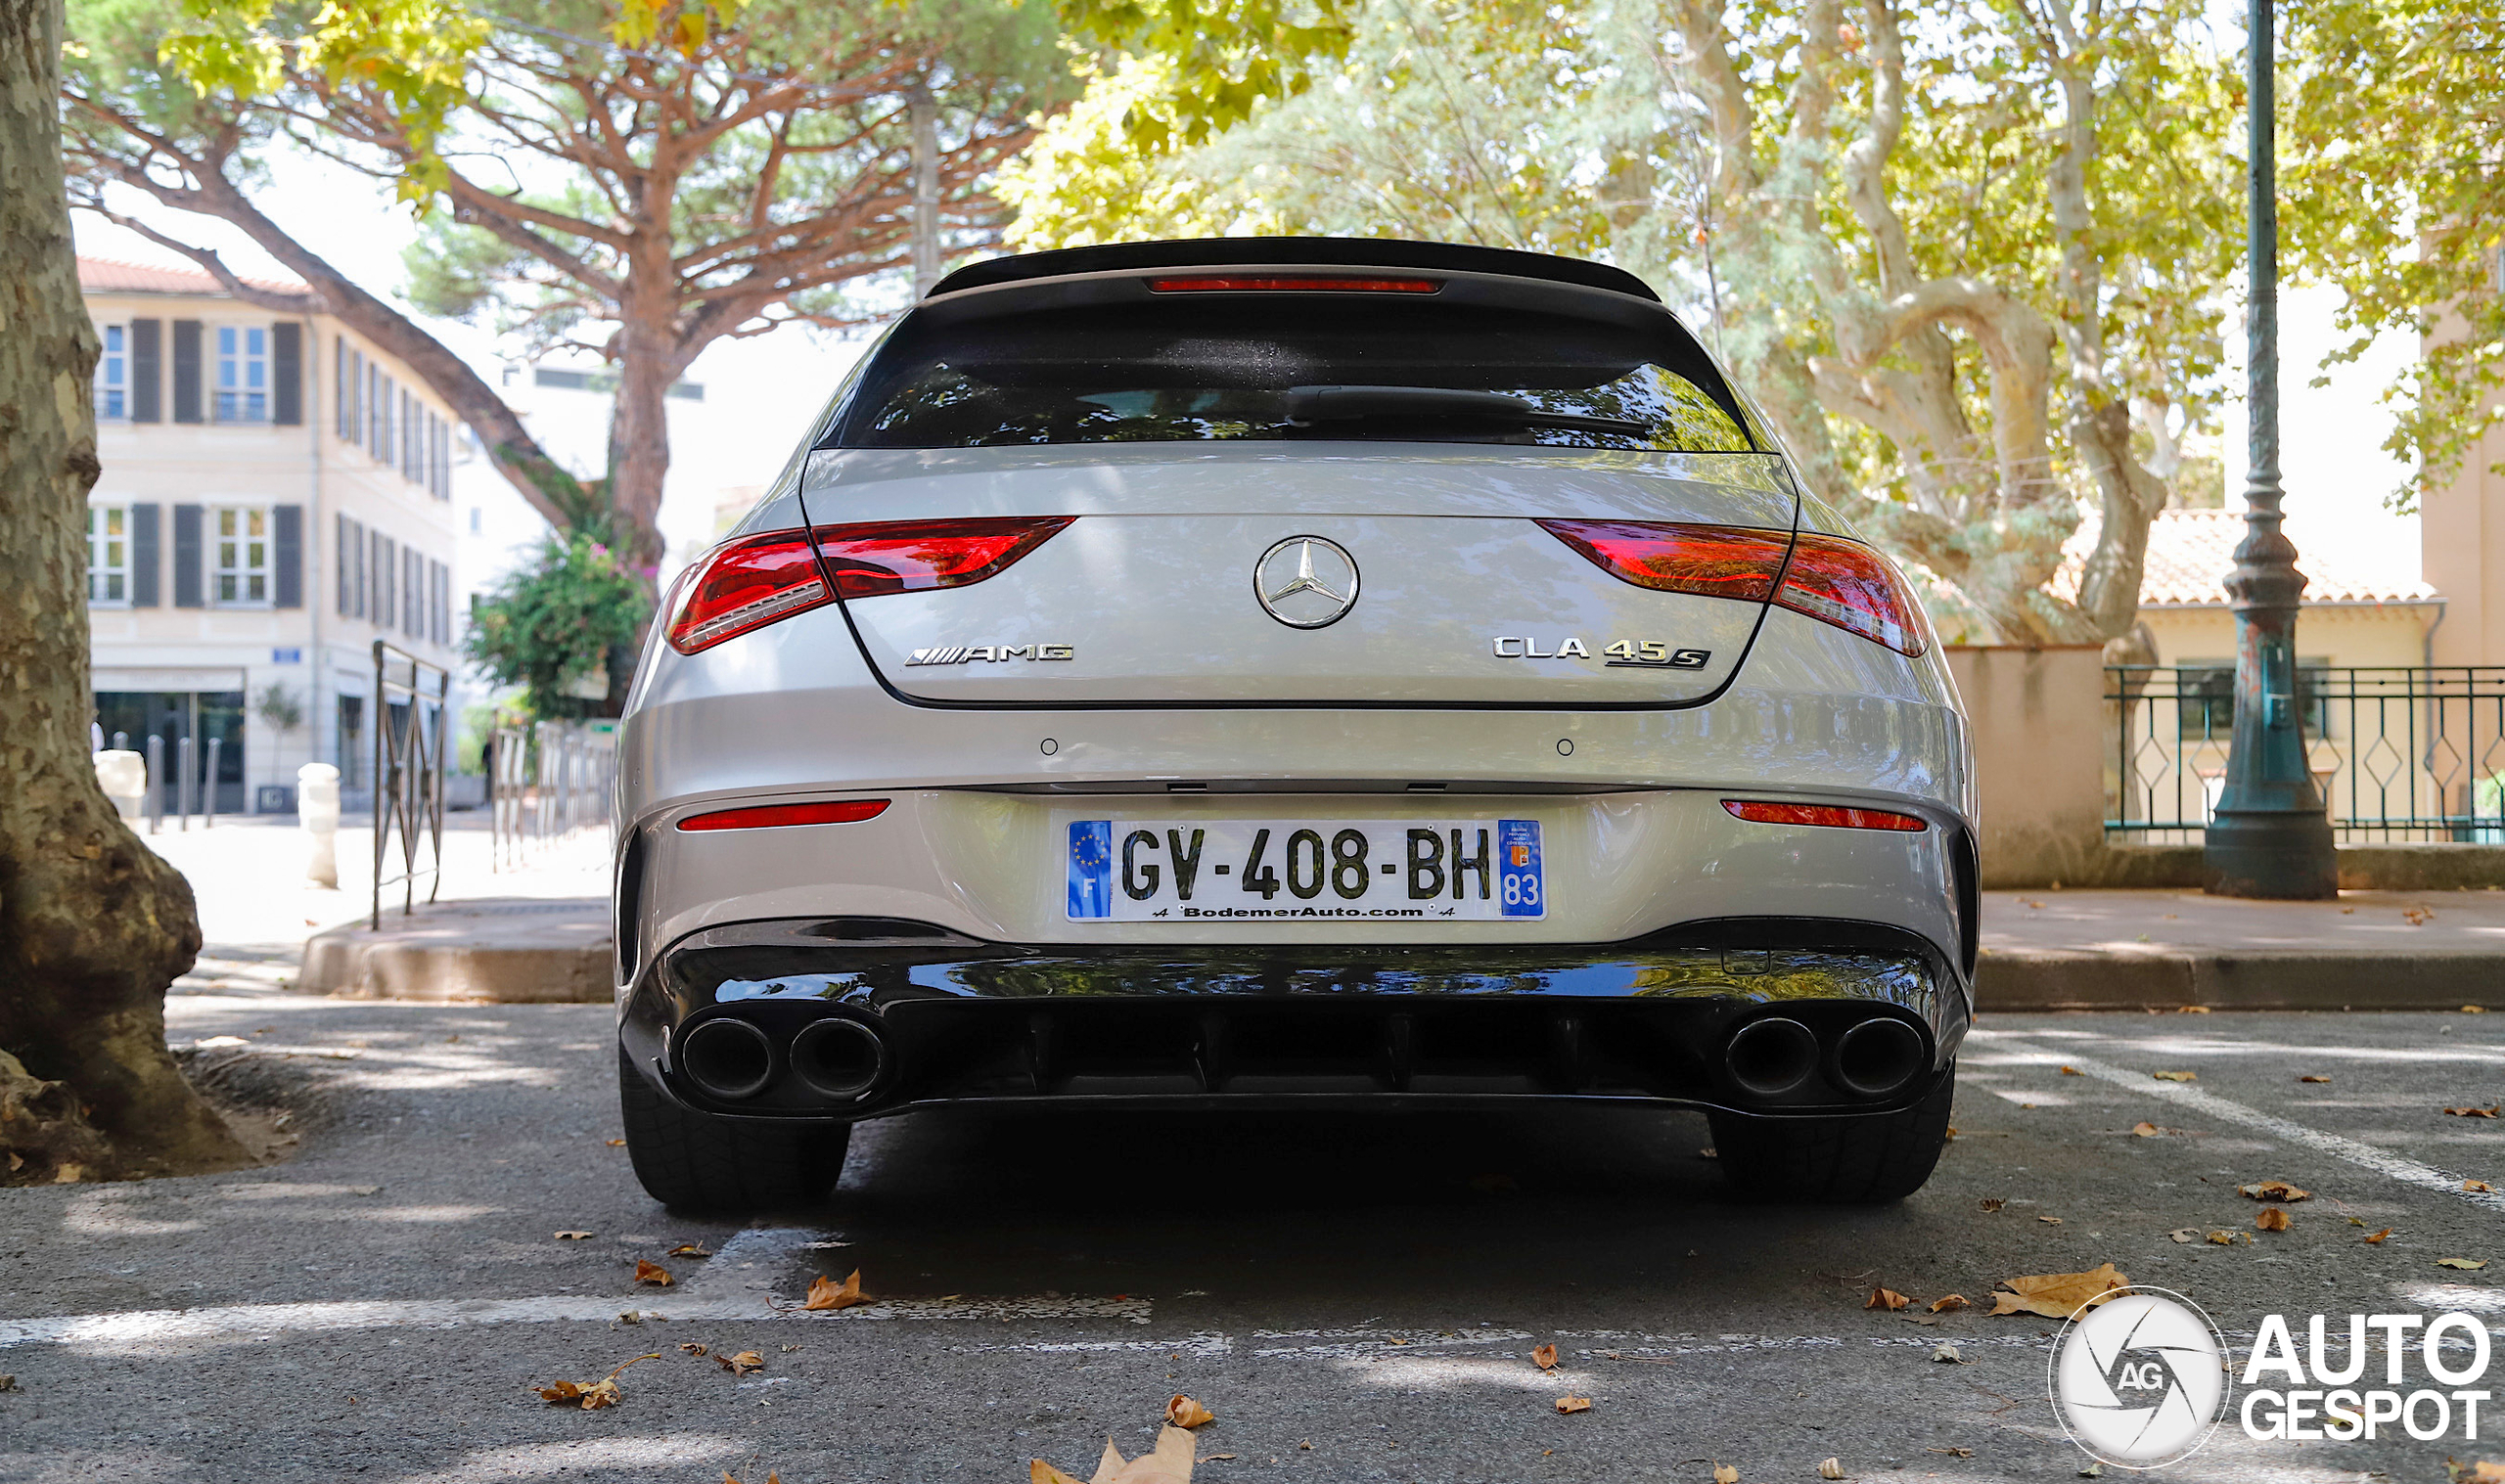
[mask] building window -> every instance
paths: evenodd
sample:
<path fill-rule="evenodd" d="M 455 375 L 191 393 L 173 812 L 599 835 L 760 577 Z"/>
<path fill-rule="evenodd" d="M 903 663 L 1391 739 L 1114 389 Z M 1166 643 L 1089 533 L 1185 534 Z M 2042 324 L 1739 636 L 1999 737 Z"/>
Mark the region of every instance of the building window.
<path fill-rule="evenodd" d="M 126 327 L 121 325 L 102 326 L 103 351 L 97 366 L 94 384 L 96 417 L 107 420 L 120 420 L 128 417 L 128 394 L 129 382 Z"/>
<path fill-rule="evenodd" d="M 87 577 L 90 606 L 107 607 L 126 606 L 129 600 L 130 549 L 128 537 L 128 508 L 117 506 L 94 506 L 89 509 Z"/>
<path fill-rule="evenodd" d="M 220 326 L 217 330 L 215 419 L 221 423 L 264 423 L 268 421 L 270 376 L 267 329 L 262 327 Z"/>
<path fill-rule="evenodd" d="M 212 563 L 214 602 L 221 607 L 267 607 L 270 601 L 271 556 L 268 509 L 261 507 L 219 507 L 214 513 L 215 519 Z"/>

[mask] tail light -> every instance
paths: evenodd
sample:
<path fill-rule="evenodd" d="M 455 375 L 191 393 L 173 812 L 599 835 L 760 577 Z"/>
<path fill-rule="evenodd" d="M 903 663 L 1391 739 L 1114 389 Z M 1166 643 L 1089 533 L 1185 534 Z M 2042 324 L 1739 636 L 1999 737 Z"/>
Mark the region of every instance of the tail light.
<path fill-rule="evenodd" d="M 1661 591 L 1773 603 L 1856 634 L 1911 657 L 1926 652 L 1929 643 L 1919 605 L 1891 562 L 1860 543 L 1826 535 L 1662 522 L 1545 520 L 1536 522 L 1599 566 L 1630 584 Z"/>
<path fill-rule="evenodd" d="M 889 801 L 883 798 L 756 806 L 718 811 L 689 817 L 678 822 L 676 829 L 683 832 L 700 832 L 864 822 L 888 809 Z"/>
<path fill-rule="evenodd" d="M 1921 817 L 1890 811 L 1784 802 L 1724 799 L 1723 807 L 1736 818 L 1755 823 L 1898 832 L 1922 832 L 1928 825 Z"/>
<path fill-rule="evenodd" d="M 727 640 L 836 600 L 969 585 L 1000 572 L 1068 524 L 1072 517 L 1010 517 L 860 523 L 787 530 L 741 538 L 717 548 L 677 584 L 665 632 L 673 649 L 691 655 Z"/>

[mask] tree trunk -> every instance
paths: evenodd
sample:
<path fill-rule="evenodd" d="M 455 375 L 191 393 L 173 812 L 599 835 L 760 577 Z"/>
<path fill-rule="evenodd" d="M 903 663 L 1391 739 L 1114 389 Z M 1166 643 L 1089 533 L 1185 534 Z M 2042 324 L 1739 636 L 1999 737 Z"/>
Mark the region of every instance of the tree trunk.
<path fill-rule="evenodd" d="M 189 885 L 121 823 L 98 787 L 90 754 L 89 628 L 85 588 L 85 498 L 99 472 L 89 384 L 100 347 L 80 295 L 68 214 L 56 104 L 63 26 L 61 0 L 0 0 L 0 1184 L 139 1174 L 249 1162 L 244 1149 L 182 1077 L 163 1041 L 163 993 L 194 959 L 201 941 Z"/>

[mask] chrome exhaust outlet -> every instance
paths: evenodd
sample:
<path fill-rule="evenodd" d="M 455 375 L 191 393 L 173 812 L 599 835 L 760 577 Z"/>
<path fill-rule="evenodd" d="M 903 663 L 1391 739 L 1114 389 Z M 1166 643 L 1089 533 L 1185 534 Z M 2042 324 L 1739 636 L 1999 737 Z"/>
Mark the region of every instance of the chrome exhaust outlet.
<path fill-rule="evenodd" d="M 678 1042 L 675 1058 L 679 1072 L 708 1096 L 724 1101 L 742 1101 L 762 1092 L 771 1080 L 774 1067 L 773 1046 L 765 1032 L 744 1019 L 724 1017 L 706 1020 L 689 1030 Z"/>
<path fill-rule="evenodd" d="M 1838 1039 L 1828 1071 L 1838 1086 L 1857 1096 L 1874 1100 L 1901 1091 L 1925 1069 L 1923 1037 L 1913 1026 L 1890 1016 L 1873 1016 L 1849 1027 Z"/>
<path fill-rule="evenodd" d="M 848 1102 L 862 1098 L 878 1084 L 888 1066 L 889 1055 L 885 1038 L 869 1025 L 850 1018 L 832 1016 L 814 1021 L 800 1030 L 791 1045 L 790 1061 L 794 1074 L 812 1091 L 831 1099 Z"/>
<path fill-rule="evenodd" d="M 1759 1097 L 1775 1097 L 1795 1090 L 1812 1074 L 1818 1062 L 1818 1046 L 1814 1034 L 1800 1022 L 1780 1016 L 1752 1020 L 1732 1035 L 1724 1050 L 1725 1068 L 1733 1083 L 1745 1092 Z"/>

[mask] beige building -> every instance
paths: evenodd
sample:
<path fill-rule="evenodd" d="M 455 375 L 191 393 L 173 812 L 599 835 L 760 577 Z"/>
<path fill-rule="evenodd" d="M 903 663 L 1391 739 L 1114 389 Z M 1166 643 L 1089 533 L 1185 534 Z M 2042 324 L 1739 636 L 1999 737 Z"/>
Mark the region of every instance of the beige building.
<path fill-rule="evenodd" d="M 2448 602 L 2448 617 L 2434 641 L 2435 663 L 2465 665 L 2505 665 L 2505 474 L 2493 471 L 2505 462 L 2505 422 L 2489 426 L 2468 453 L 2458 473 L 2447 485 L 2427 488 L 2420 497 L 2424 575 Z M 2491 409 L 2505 400 L 2505 390 L 2490 396 Z"/>
<path fill-rule="evenodd" d="M 454 662 L 453 419 L 402 366 L 317 310 L 299 284 L 255 284 L 301 300 L 284 314 L 240 302 L 201 272 L 81 258 L 81 287 L 104 346 L 94 384 L 102 472 L 89 499 L 88 575 L 97 727 L 104 742 L 144 750 L 159 736 L 169 775 L 184 738 L 195 741 L 195 787 L 205 785 L 208 741 L 220 742 L 215 799 L 220 812 L 292 812 L 296 767 L 314 759 L 340 765 L 350 796 L 371 787 L 373 644 L 379 638 L 438 665 Z"/>

